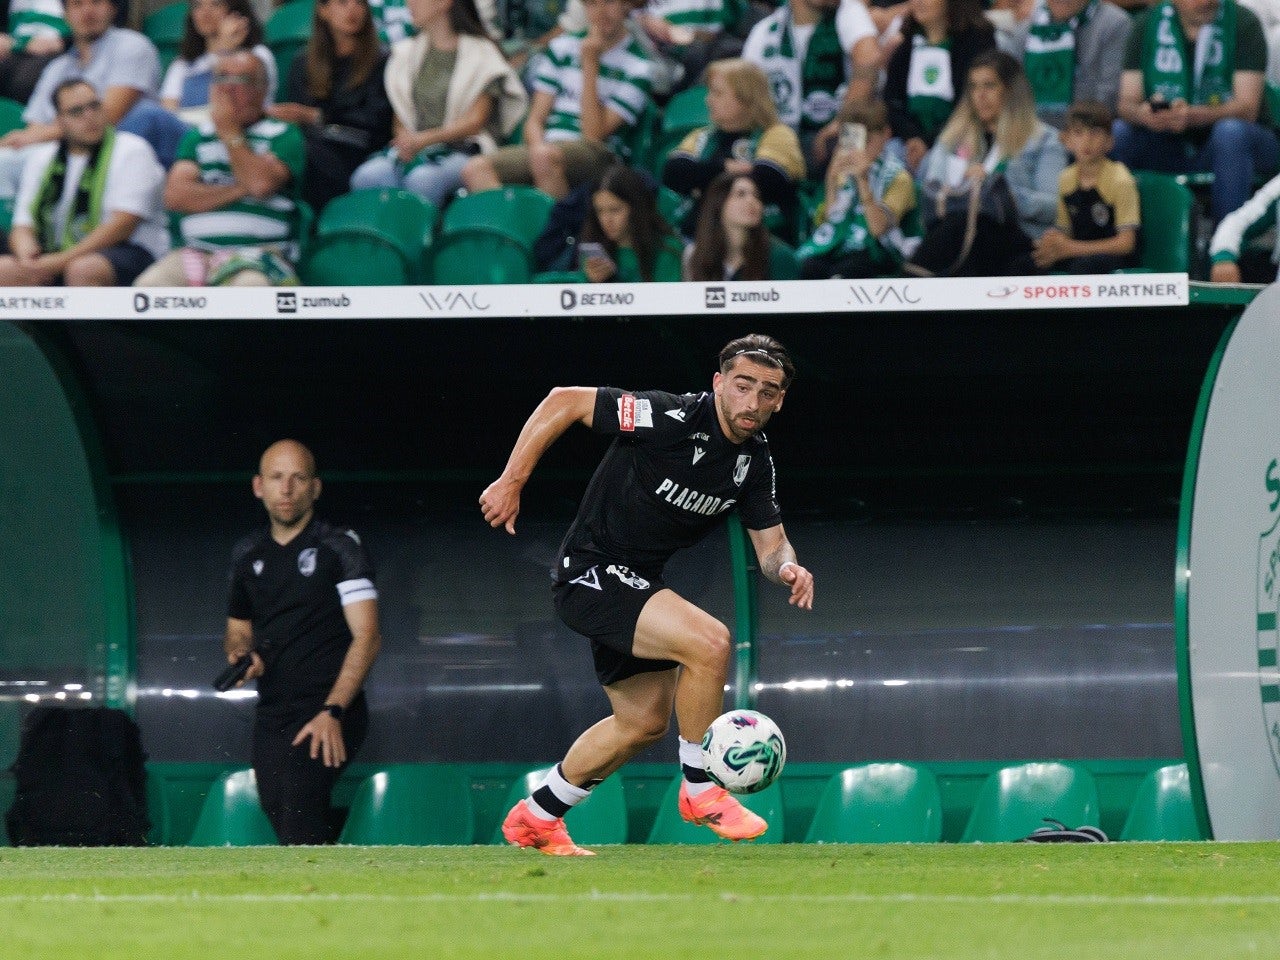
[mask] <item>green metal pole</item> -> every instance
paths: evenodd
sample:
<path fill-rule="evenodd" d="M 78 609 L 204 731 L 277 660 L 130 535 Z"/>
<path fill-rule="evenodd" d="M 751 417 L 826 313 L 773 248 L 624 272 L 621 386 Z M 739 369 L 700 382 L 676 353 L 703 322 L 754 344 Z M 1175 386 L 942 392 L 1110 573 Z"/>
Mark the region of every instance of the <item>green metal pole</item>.
<path fill-rule="evenodd" d="M 734 706 L 738 709 L 753 709 L 756 703 L 757 653 L 755 642 L 758 616 L 757 596 L 756 559 L 740 520 L 735 513 L 727 523 L 733 586 L 735 623 L 734 638 L 735 669 L 734 674 Z"/>

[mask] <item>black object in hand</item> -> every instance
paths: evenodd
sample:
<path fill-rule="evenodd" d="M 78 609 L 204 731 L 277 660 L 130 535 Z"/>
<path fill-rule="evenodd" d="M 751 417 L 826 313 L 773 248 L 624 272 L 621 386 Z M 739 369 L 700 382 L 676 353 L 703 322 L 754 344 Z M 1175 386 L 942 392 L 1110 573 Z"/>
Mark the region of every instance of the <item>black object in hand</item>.
<path fill-rule="evenodd" d="M 230 665 L 217 676 L 213 683 L 213 688 L 221 693 L 229 690 L 242 680 L 252 665 L 253 661 L 251 654 L 245 654 L 234 663 Z"/>

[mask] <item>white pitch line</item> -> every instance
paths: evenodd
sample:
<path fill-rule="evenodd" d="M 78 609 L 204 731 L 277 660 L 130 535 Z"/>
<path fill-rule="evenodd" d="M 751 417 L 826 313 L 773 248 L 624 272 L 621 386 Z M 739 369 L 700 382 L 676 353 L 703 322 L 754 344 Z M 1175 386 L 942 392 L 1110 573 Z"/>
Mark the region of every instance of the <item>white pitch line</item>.
<path fill-rule="evenodd" d="M 887 904 L 1095 907 L 1103 906 L 1206 907 L 1280 906 L 1280 895 L 1129 895 L 1003 894 L 981 895 L 943 894 L 877 894 L 857 893 L 821 895 L 791 894 L 740 894 L 730 891 L 678 894 L 637 892 L 623 893 L 585 892 L 576 894 L 501 892 L 466 894 L 369 894 L 365 893 L 263 894 L 208 894 L 196 891 L 170 894 L 22 894 L 0 895 L 0 904 L 237 904 L 379 903 L 394 904 L 469 903 L 558 903 L 583 902 L 630 903 L 670 902 L 695 903 L 713 897 L 728 903 Z"/>

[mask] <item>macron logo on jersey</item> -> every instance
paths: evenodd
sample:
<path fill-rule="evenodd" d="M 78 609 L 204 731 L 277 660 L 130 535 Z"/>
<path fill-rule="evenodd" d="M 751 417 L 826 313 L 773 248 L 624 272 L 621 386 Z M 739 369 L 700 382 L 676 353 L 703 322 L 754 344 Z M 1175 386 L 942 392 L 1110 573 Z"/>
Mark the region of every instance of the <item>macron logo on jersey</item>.
<path fill-rule="evenodd" d="M 633 432 L 638 428 L 653 428 L 652 403 L 647 398 L 638 398 L 631 394 L 623 394 L 619 399 L 618 409 L 619 427 L 620 432 Z"/>

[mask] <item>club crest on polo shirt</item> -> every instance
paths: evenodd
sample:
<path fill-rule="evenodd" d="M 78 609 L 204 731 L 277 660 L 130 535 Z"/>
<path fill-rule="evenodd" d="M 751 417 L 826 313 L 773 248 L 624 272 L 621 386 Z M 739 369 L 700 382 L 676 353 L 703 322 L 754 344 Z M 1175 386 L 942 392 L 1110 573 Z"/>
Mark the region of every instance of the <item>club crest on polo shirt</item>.
<path fill-rule="evenodd" d="M 311 576 L 314 572 L 316 568 L 317 556 L 317 548 L 313 547 L 308 547 L 299 553 L 298 558 L 298 568 L 300 573 L 304 576 Z"/>
<path fill-rule="evenodd" d="M 737 458 L 733 475 L 733 481 L 736 486 L 741 486 L 747 475 L 752 456 L 745 454 L 740 454 Z"/>

